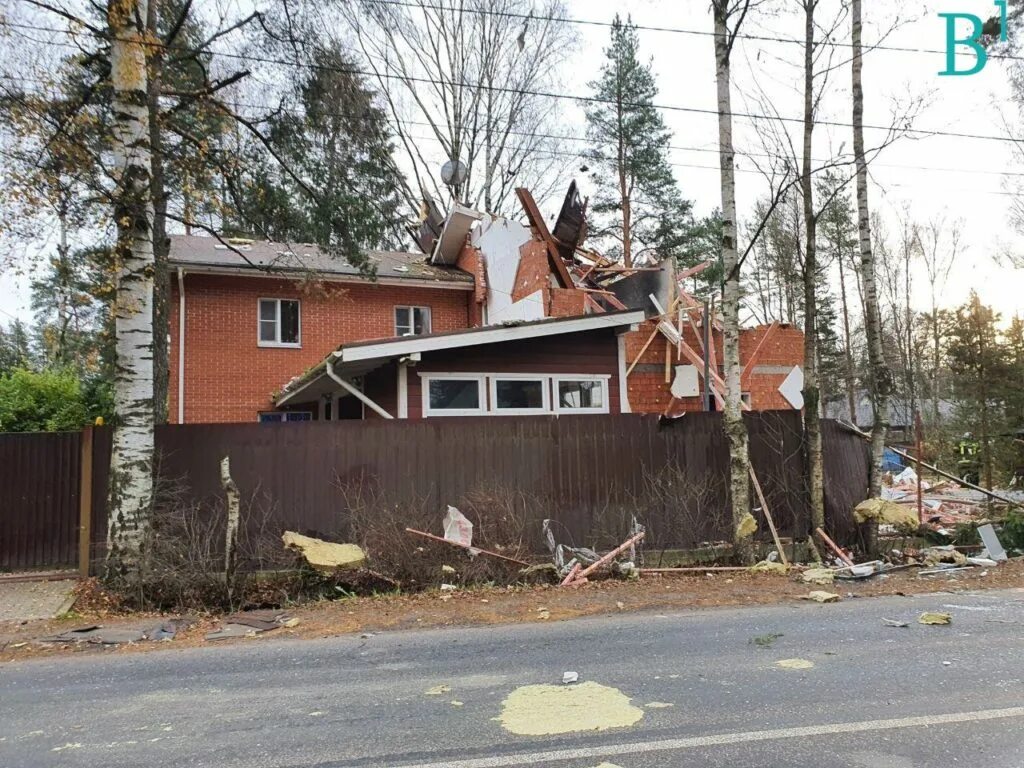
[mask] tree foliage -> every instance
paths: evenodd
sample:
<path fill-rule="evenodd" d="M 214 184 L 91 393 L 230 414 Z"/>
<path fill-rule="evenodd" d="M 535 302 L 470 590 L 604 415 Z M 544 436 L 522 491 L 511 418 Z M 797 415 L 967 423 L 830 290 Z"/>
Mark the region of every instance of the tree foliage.
<path fill-rule="evenodd" d="M 591 149 L 586 153 L 596 191 L 590 206 L 596 222 L 592 233 L 613 243 L 608 253 L 620 257 L 627 267 L 644 256 L 653 255 L 654 259 L 682 257 L 689 248 L 692 237 L 692 203 L 682 198 L 669 161 L 669 147 L 672 135 L 655 103 L 658 91 L 651 63 L 642 61 L 637 29 L 628 18 L 625 22 L 616 14 L 599 77 L 590 83 L 594 100 L 588 103 L 586 113 Z"/>

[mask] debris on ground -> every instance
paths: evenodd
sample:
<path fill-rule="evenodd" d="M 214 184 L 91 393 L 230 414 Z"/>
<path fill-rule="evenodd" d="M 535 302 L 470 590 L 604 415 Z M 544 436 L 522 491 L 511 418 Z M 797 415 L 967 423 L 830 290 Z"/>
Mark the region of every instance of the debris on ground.
<path fill-rule="evenodd" d="M 425 691 L 423 695 L 434 696 L 438 696 L 452 692 L 451 691 L 451 687 L 446 684 L 439 684 Z"/>
<path fill-rule="evenodd" d="M 572 684 L 578 682 L 579 676 L 577 672 L 573 671 L 567 671 L 563 673 L 562 682 L 564 684 Z"/>
<path fill-rule="evenodd" d="M 978 533 L 982 541 L 987 552 L 988 557 L 995 561 L 1002 562 L 1006 561 L 1008 557 L 991 524 L 986 524 L 978 527 Z"/>
<path fill-rule="evenodd" d="M 73 644 L 84 643 L 103 645 L 115 645 L 135 643 L 146 641 L 168 641 L 173 639 L 177 633 L 191 626 L 195 621 L 190 618 L 175 618 L 162 621 L 155 624 L 139 628 L 107 627 L 100 625 L 90 625 L 70 630 L 48 637 L 40 638 L 39 642 L 56 644 L 65 643 Z"/>
<path fill-rule="evenodd" d="M 814 590 L 803 598 L 820 603 L 831 603 L 838 602 L 842 599 L 839 594 L 818 590 Z"/>
<path fill-rule="evenodd" d="M 405 532 L 438 542 L 447 544 L 465 550 L 472 558 L 482 554 L 494 558 L 517 565 L 521 568 L 528 568 L 530 564 L 522 560 L 493 551 L 472 546 L 472 523 L 456 508 L 449 505 L 442 521 L 444 536 L 440 536 L 427 532 L 407 527 Z"/>
<path fill-rule="evenodd" d="M 882 621 L 885 626 L 899 628 L 909 628 L 909 622 L 899 620 L 884 618 L 883 617 Z"/>
<path fill-rule="evenodd" d="M 310 566 L 319 570 L 331 572 L 340 569 L 358 569 L 366 565 L 366 556 L 362 549 L 356 545 L 329 542 L 290 531 L 286 531 L 282 537 L 285 548 L 298 551 Z"/>
<path fill-rule="evenodd" d="M 776 640 L 784 636 L 782 633 L 770 633 L 760 636 L 756 636 L 751 639 L 750 643 L 761 647 L 769 647 L 773 645 Z"/>
<path fill-rule="evenodd" d="M 775 665 L 783 669 L 796 670 L 802 670 L 809 669 L 814 667 L 814 663 L 809 660 L 798 658 L 794 658 L 790 659 L 784 659 L 775 662 Z"/>
<path fill-rule="evenodd" d="M 834 581 L 836 573 L 833 570 L 825 568 L 810 568 L 801 573 L 801 579 L 804 583 L 822 586 L 831 585 Z"/>
<path fill-rule="evenodd" d="M 776 573 L 785 575 L 789 571 L 786 566 L 779 562 L 768 560 L 767 559 L 757 563 L 750 567 L 749 571 L 756 573 Z"/>
<path fill-rule="evenodd" d="M 206 634 L 206 640 L 216 640 L 255 636 L 262 633 L 285 627 L 291 627 L 296 626 L 298 622 L 286 613 L 275 609 L 240 612 L 224 617 L 220 628 Z"/>
<path fill-rule="evenodd" d="M 572 548 L 556 543 L 550 528 L 550 520 L 543 521 L 543 531 L 553 556 L 555 566 L 560 576 L 565 574 L 560 586 L 579 586 L 586 583 L 590 576 L 606 566 L 613 573 L 626 577 L 640 575 L 636 565 L 637 558 L 636 547 L 644 538 L 646 534 L 645 529 L 634 518 L 630 535 L 622 544 L 604 555 L 599 555 L 592 550 L 581 548 Z M 615 560 L 624 554 L 626 559 L 620 561 Z M 565 559 L 566 554 L 572 555 L 569 561 Z"/>
<path fill-rule="evenodd" d="M 869 521 L 876 521 L 881 525 L 890 525 L 899 530 L 910 532 L 914 532 L 920 527 L 916 512 L 907 506 L 898 504 L 892 501 L 880 498 L 873 498 L 862 502 L 854 508 L 854 518 L 857 523 L 863 523 Z"/>
<path fill-rule="evenodd" d="M 952 617 L 949 613 L 937 612 L 923 612 L 918 618 L 918 623 L 925 625 L 949 625 L 952 621 Z"/>

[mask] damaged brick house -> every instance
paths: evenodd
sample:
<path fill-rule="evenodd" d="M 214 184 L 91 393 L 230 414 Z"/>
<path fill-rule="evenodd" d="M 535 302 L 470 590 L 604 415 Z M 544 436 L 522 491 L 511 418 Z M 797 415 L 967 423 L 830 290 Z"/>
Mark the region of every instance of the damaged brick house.
<path fill-rule="evenodd" d="M 673 415 L 703 408 L 704 353 L 700 304 L 683 289 L 683 281 L 701 268 L 676 273 L 671 262 L 626 270 L 586 247 L 585 205 L 573 184 L 550 231 L 527 190 L 518 190 L 528 223 L 454 206 L 446 217 L 433 207 L 415 232 L 421 253 L 371 252 L 368 256 L 377 273 L 370 279 L 355 267 L 308 244 L 218 240 L 211 237 L 172 237 L 171 378 L 169 411 L 174 422 L 285 421 L 457 416 L 643 412 Z M 799 408 L 803 339 L 799 329 L 775 324 L 742 331 L 744 401 L 754 410 Z M 721 327 L 709 317 L 711 406 L 721 401 Z"/>

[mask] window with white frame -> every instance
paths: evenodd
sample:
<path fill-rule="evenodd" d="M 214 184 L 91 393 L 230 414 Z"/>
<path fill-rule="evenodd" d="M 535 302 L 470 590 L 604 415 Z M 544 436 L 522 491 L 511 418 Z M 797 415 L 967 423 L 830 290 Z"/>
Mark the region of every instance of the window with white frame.
<path fill-rule="evenodd" d="M 312 420 L 312 413 L 304 411 L 287 411 L 283 412 L 275 411 L 270 412 L 259 412 L 258 419 L 260 423 L 297 422 Z"/>
<path fill-rule="evenodd" d="M 518 414 L 541 413 L 549 411 L 548 378 L 523 375 L 497 375 L 490 378 L 491 410 L 496 413 L 507 414 Z"/>
<path fill-rule="evenodd" d="M 419 306 L 395 306 L 395 335 L 400 337 L 404 336 L 430 334 L 431 330 L 431 315 L 429 307 Z"/>
<path fill-rule="evenodd" d="M 609 413 L 607 387 L 608 379 L 599 377 L 556 377 L 553 381 L 553 388 L 555 400 L 555 411 L 571 413 Z"/>
<path fill-rule="evenodd" d="M 425 416 L 462 415 L 477 415 L 486 411 L 482 376 L 472 375 L 440 375 L 423 377 L 423 411 Z"/>
<path fill-rule="evenodd" d="M 283 346 L 296 347 L 300 346 L 300 301 L 293 299 L 276 299 L 260 298 L 259 303 L 258 340 L 259 346 Z"/>

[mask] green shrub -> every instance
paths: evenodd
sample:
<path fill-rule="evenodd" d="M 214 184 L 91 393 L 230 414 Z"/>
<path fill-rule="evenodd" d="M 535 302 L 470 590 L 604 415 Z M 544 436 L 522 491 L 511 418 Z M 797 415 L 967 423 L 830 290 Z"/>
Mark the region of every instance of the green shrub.
<path fill-rule="evenodd" d="M 17 369 L 0 377 L 0 432 L 66 431 L 79 429 L 90 421 L 88 408 L 77 376 L 71 371 L 50 370 L 35 372 L 24 369 Z"/>
<path fill-rule="evenodd" d="M 1014 549 L 1024 551 L 1024 513 L 1015 509 L 1009 512 L 999 532 L 999 537 L 1000 541 L 1007 550 Z"/>

